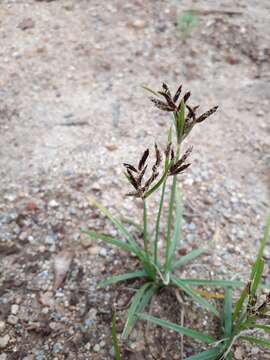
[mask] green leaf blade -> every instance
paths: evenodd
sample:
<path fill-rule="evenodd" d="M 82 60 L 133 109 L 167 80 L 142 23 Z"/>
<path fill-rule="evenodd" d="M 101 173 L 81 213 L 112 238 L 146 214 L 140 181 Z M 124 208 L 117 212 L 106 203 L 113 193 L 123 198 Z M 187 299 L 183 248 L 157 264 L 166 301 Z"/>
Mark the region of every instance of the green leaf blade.
<path fill-rule="evenodd" d="M 147 273 L 143 270 L 141 271 L 136 271 L 128 273 L 117 275 L 114 276 L 102 281 L 99 283 L 99 287 L 104 287 L 120 282 L 128 280 L 147 276 Z"/>
<path fill-rule="evenodd" d="M 195 249 L 191 251 L 191 252 L 186 255 L 182 257 L 178 260 L 174 262 L 173 268 L 174 270 L 181 267 L 185 265 L 189 262 L 193 260 L 203 254 L 209 252 L 205 249 L 199 248 L 200 249 Z"/>
<path fill-rule="evenodd" d="M 173 275 L 171 280 L 172 280 L 173 285 L 174 285 L 178 287 L 191 297 L 196 303 L 200 305 L 204 308 L 208 310 L 216 316 L 219 317 L 219 313 L 215 307 L 213 305 L 203 298 L 197 293 L 188 286 L 181 280 L 176 278 Z"/>

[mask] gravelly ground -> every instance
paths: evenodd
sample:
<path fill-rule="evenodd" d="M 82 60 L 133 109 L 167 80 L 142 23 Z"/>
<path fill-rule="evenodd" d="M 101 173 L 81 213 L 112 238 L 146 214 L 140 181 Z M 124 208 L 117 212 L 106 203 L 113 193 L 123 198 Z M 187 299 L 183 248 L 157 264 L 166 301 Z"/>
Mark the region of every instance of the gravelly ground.
<path fill-rule="evenodd" d="M 194 147 L 192 169 L 180 180 L 185 202 L 184 240 L 179 255 L 197 246 L 209 245 L 209 254 L 186 270 L 181 276 L 199 275 L 222 277 L 246 278 L 261 234 L 269 202 L 270 127 L 268 117 L 270 93 L 269 1 L 227 1 L 225 6 L 212 1 L 142 1 L 122 2 L 118 0 L 106 2 L 90 1 L 1 1 L 0 8 L 1 47 L 0 53 L 0 189 L 2 196 L 0 207 L 0 321 L 0 359 L 112 359 L 110 328 L 112 301 L 122 306 L 130 291 L 124 286 L 112 289 L 97 290 L 97 281 L 122 268 L 132 269 L 136 263 L 115 250 L 89 240 L 79 232 L 80 227 L 87 227 L 114 234 L 114 229 L 87 203 L 87 194 L 94 195 L 116 213 L 138 219 L 141 215 L 141 204 L 123 196 L 129 190 L 122 175 L 121 162 L 135 160 L 143 149 L 156 141 L 163 147 L 169 118 L 153 108 L 140 85 L 146 83 L 157 89 L 164 80 L 176 88 L 181 81 L 192 93 L 193 100 L 201 105 L 202 111 L 218 103 L 219 112 L 195 130 L 190 140 Z M 124 348 L 128 349 L 125 359 L 144 359 L 151 353 L 161 359 L 178 359 L 180 346 L 179 336 L 150 328 L 149 343 L 145 342 L 144 330 L 140 324 Z M 153 312 L 179 322 L 179 313 L 173 294 L 159 294 Z M 64 286 L 54 291 L 54 260 L 57 254 L 72 260 Z M 184 10 L 197 9 L 195 14 L 198 24 L 184 44 L 177 23 Z M 270 353 L 241 345 L 235 353 L 235 359 L 268 359 Z M 188 325 L 198 327 L 197 312 L 190 310 Z M 186 340 L 185 355 L 195 352 L 198 346 Z M 265 280 L 269 281 L 270 248 L 267 248 Z M 202 322 L 207 325 L 210 315 L 202 313 Z M 154 198 L 150 208 L 154 212 L 156 202 Z"/>

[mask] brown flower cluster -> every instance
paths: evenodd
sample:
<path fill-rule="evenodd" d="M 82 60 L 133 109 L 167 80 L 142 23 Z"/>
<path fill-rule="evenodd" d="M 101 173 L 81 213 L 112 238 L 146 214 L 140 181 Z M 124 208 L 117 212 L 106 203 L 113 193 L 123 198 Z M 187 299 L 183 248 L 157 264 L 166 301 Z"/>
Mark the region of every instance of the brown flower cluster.
<path fill-rule="evenodd" d="M 148 148 L 145 150 L 139 162 L 137 167 L 134 166 L 128 163 L 123 164 L 126 169 L 126 173 L 125 174 L 130 184 L 134 187 L 135 191 L 128 193 L 127 196 L 132 196 L 140 198 L 144 198 L 145 193 L 149 190 L 150 187 L 159 176 L 159 170 L 162 160 L 161 152 L 155 143 L 155 162 L 152 167 L 150 176 L 145 180 L 144 180 L 146 172 L 148 166 L 147 162 L 150 153 Z M 174 151 L 169 143 L 165 151 L 165 157 L 169 162 L 168 168 L 164 170 L 167 176 L 177 175 L 181 173 L 189 167 L 192 163 L 185 163 L 192 150 L 192 147 L 189 147 L 182 157 L 178 160 L 176 160 Z"/>
<path fill-rule="evenodd" d="M 128 193 L 127 196 L 133 196 L 142 198 L 151 185 L 159 175 L 158 169 L 160 166 L 162 160 L 161 153 L 156 144 L 155 145 L 155 158 L 156 156 L 155 162 L 151 170 L 151 175 L 144 181 L 146 171 L 148 167 L 147 160 L 149 156 L 149 149 L 145 150 L 139 162 L 137 167 L 127 163 L 122 164 L 126 167 L 126 172 L 125 174 L 131 185 L 134 187 L 135 191 Z"/>
<path fill-rule="evenodd" d="M 163 83 L 162 86 L 162 90 L 157 92 L 165 99 L 163 101 L 157 98 L 151 97 L 150 100 L 154 103 L 156 107 L 164 111 L 173 112 L 177 117 L 180 111 L 181 103 L 183 101 L 188 111 L 185 120 L 185 124 L 183 134 L 184 137 L 188 135 L 188 134 L 196 123 L 201 123 L 218 110 L 218 105 L 212 108 L 197 117 L 197 111 L 200 106 L 195 106 L 193 107 L 188 105 L 187 102 L 191 96 L 191 92 L 189 91 L 184 94 L 183 98 L 179 101 L 182 89 L 182 85 L 179 86 L 173 97 L 167 84 Z"/>

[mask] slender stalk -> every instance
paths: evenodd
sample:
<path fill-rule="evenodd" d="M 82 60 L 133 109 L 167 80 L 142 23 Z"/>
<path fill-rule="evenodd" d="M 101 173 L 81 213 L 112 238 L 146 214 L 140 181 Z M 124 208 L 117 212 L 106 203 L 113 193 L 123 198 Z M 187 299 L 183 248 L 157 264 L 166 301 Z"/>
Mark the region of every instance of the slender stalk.
<path fill-rule="evenodd" d="M 173 213 L 175 196 L 177 180 L 177 175 L 173 176 L 173 181 L 171 191 L 170 199 L 169 204 L 169 208 L 167 225 L 166 244 L 166 255 L 165 272 L 167 272 L 168 263 L 169 257 L 169 253 L 171 238 L 171 230 L 173 219 Z M 181 143 L 177 144 L 176 158 L 176 162 L 179 158 L 180 154 L 180 144 Z"/>
<path fill-rule="evenodd" d="M 167 179 L 166 179 L 163 184 L 162 189 L 160 201 L 158 213 L 156 223 L 155 232 L 154 251 L 154 261 L 155 265 L 157 264 L 157 260 L 158 244 L 160 227 L 160 223 L 161 215 L 163 207 L 164 199 L 165 192 Z"/>
<path fill-rule="evenodd" d="M 145 199 L 143 202 L 144 209 L 143 214 L 143 222 L 144 226 L 143 227 L 143 232 L 144 248 L 145 252 L 148 258 L 149 254 L 148 249 L 148 226 L 147 211 L 147 207 Z"/>

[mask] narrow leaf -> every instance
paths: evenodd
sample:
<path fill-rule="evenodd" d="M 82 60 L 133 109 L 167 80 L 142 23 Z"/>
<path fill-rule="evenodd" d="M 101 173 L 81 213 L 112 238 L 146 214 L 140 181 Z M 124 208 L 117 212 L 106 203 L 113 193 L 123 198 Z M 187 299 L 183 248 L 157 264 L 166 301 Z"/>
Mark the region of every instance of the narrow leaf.
<path fill-rule="evenodd" d="M 235 306 L 235 309 L 233 315 L 233 320 L 236 320 L 237 318 L 237 317 L 241 311 L 244 303 L 249 293 L 249 285 L 246 285 L 244 289 L 243 289 L 239 298 Z"/>
<path fill-rule="evenodd" d="M 252 297 L 255 297 L 256 295 L 257 290 L 261 280 L 263 272 L 264 266 L 264 260 L 262 259 L 258 259 L 256 262 L 256 264 L 251 285 L 251 293 Z"/>
<path fill-rule="evenodd" d="M 94 198 L 89 196 L 88 199 L 90 205 L 96 206 L 114 225 L 121 234 L 126 238 L 129 243 L 134 249 L 136 252 L 136 254 L 141 260 L 144 256 L 142 252 L 136 243 L 135 239 L 132 236 L 119 220 L 113 217 L 113 215 L 101 204 L 97 202 Z"/>
<path fill-rule="evenodd" d="M 224 305 L 223 314 L 224 320 L 223 318 L 224 324 L 224 331 L 225 337 L 230 337 L 232 332 L 232 288 L 229 287 L 225 289 L 225 294 Z"/>
<path fill-rule="evenodd" d="M 99 287 L 105 287 L 109 285 L 131 279 L 143 277 L 147 276 L 146 272 L 143 270 L 141 271 L 136 271 L 128 273 L 117 275 L 114 276 L 102 281 L 99 283 Z"/>
<path fill-rule="evenodd" d="M 193 290 L 183 282 L 179 279 L 176 279 L 173 275 L 172 280 L 172 282 L 174 285 L 178 287 L 191 297 L 197 303 L 211 312 L 215 315 L 219 317 L 219 313 L 215 307 L 210 303 L 199 295 Z"/>
<path fill-rule="evenodd" d="M 151 283 L 147 282 L 149 283 L 145 283 L 137 292 L 136 295 L 134 295 L 131 305 L 129 308 L 128 313 L 127 320 L 122 334 L 122 338 L 125 339 L 127 338 L 136 320 L 135 318 L 135 314 L 138 310 L 140 303 L 141 302 L 146 291 L 151 285 Z"/>
<path fill-rule="evenodd" d="M 195 249 L 191 251 L 191 252 L 186 255 L 182 257 L 178 260 L 174 262 L 173 268 L 174 270 L 185 265 L 189 262 L 201 255 L 201 254 L 206 253 L 207 253 L 207 251 L 206 249 L 198 248 L 200 249 Z"/>
<path fill-rule="evenodd" d="M 116 314 L 114 311 L 113 315 L 112 324 L 112 339 L 114 351 L 115 360 L 121 360 L 120 348 L 119 345 L 117 336 L 116 321 Z"/>
<path fill-rule="evenodd" d="M 266 340 L 262 339 L 259 339 L 252 336 L 241 336 L 240 338 L 244 340 L 248 341 L 253 344 L 255 344 L 262 347 L 269 349 L 270 349 L 270 342 Z"/>
<path fill-rule="evenodd" d="M 175 221 L 174 234 L 173 239 L 170 243 L 169 246 L 167 268 L 168 272 L 172 270 L 172 266 L 173 258 L 174 258 L 178 243 L 180 239 L 181 233 L 182 213 L 182 206 L 179 193 L 177 189 L 176 188 L 175 194 L 176 210 Z"/>
<path fill-rule="evenodd" d="M 195 331 L 191 329 L 178 325 L 169 321 L 160 319 L 146 314 L 137 314 L 138 318 L 141 320 L 149 321 L 150 322 L 165 328 L 175 331 L 186 336 L 192 337 L 194 339 L 207 344 L 211 344 L 216 342 L 217 340 L 211 337 L 200 332 Z"/>
<path fill-rule="evenodd" d="M 229 287 L 227 286 L 233 287 L 237 287 L 235 288 L 241 287 L 245 284 L 244 283 L 240 281 L 236 280 L 219 280 L 197 279 L 189 278 L 187 279 L 181 279 L 182 282 L 189 285 L 197 286 L 201 286 L 220 287 Z"/>
<path fill-rule="evenodd" d="M 215 347 L 215 348 L 201 352 L 202 353 L 199 353 L 187 358 L 187 360 L 214 360 L 218 359 L 218 355 L 222 354 L 221 353 L 221 350 L 217 347 Z"/>
<path fill-rule="evenodd" d="M 96 232 L 95 231 L 82 229 L 82 232 L 88 235 L 92 238 L 101 240 L 107 243 L 107 244 L 114 245 L 118 247 L 122 250 L 132 253 L 136 254 L 136 249 L 135 249 L 130 245 L 120 240 L 118 240 L 108 235 L 102 234 L 100 234 Z"/>

